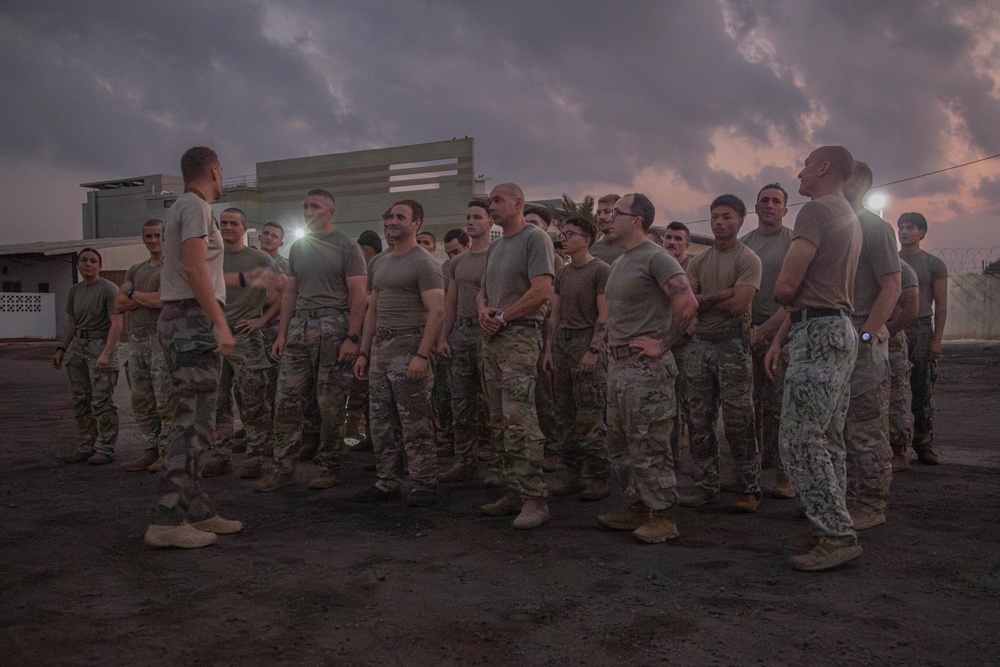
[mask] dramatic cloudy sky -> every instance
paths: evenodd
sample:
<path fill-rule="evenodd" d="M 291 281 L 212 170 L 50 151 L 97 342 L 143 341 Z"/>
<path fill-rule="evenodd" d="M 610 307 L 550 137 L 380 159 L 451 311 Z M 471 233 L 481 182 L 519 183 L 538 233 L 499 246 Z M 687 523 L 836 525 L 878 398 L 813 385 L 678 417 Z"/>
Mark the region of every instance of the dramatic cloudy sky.
<path fill-rule="evenodd" d="M 777 179 L 794 192 L 802 158 L 817 144 L 842 143 L 872 166 L 880 184 L 1000 153 L 1000 10 L 993 1 L 692 0 L 688 2 L 466 1 L 339 2 L 335 1 L 83 2 L 5 0 L 0 7 L 0 95 L 4 110 L 0 118 L 0 243 L 79 238 L 83 182 L 162 172 L 177 174 L 179 154 L 190 145 L 209 144 L 219 151 L 227 177 L 253 173 L 257 161 L 432 141 L 467 135 L 476 138 L 476 169 L 498 182 L 516 180 L 535 198 L 642 190 L 653 196 L 660 221 L 705 219 L 711 196 L 730 191 L 752 201 L 760 184 Z M 1000 158 L 883 189 L 890 200 L 884 216 L 892 222 L 905 210 L 922 210 L 934 225 L 929 243 L 937 247 L 1000 246 Z"/>

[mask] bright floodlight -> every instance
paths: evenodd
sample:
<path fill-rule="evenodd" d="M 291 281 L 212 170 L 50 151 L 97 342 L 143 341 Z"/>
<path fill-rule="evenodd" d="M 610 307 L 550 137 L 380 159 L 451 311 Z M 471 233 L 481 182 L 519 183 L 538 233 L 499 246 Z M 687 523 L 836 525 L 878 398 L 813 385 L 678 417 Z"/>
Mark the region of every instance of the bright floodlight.
<path fill-rule="evenodd" d="M 297 238 L 301 238 L 305 236 L 306 235 L 306 231 L 301 228 L 297 228 L 294 233 Z"/>
<path fill-rule="evenodd" d="M 873 193 L 868 198 L 868 205 L 870 209 L 882 211 L 887 204 L 887 197 L 880 193 Z"/>

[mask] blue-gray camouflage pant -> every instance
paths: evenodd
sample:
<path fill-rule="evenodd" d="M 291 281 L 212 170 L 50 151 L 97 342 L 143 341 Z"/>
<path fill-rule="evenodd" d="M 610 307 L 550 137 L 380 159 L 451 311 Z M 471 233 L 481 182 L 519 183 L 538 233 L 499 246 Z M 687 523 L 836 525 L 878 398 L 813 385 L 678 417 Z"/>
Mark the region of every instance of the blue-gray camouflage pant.
<path fill-rule="evenodd" d="M 846 505 L 846 447 L 843 435 L 850 396 L 850 379 L 857 353 L 857 334 L 849 317 L 834 316 L 811 319 L 793 325 L 789 333 L 789 363 L 785 376 L 781 425 L 779 434 L 782 460 L 789 475 L 796 484 L 799 496 L 816 535 L 839 544 L 853 544 L 857 538 Z"/>

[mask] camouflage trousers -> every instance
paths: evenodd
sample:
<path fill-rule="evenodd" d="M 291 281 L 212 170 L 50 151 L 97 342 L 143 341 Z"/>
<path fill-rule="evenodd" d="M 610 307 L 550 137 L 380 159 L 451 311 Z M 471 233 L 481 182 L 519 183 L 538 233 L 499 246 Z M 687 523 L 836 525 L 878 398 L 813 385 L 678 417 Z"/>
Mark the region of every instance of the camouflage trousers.
<path fill-rule="evenodd" d="M 857 357 L 850 379 L 851 393 L 844 433 L 847 452 L 847 498 L 879 513 L 885 511 L 892 477 L 891 462 L 892 454 L 888 434 L 889 427 L 888 418 L 890 383 L 890 374 L 888 354 L 888 331 L 884 326 L 869 343 L 859 343 Z M 855 320 L 858 327 L 864 322 Z"/>
<path fill-rule="evenodd" d="M 222 361 L 219 384 L 216 423 L 216 443 L 220 444 L 232 437 L 234 432 L 233 395 L 236 388 L 236 402 L 246 434 L 247 455 L 254 458 L 269 457 L 273 454 L 272 425 L 272 402 L 267 390 L 271 366 L 263 337 L 258 330 L 247 334 L 237 334 L 234 352 Z"/>
<path fill-rule="evenodd" d="M 434 416 L 435 431 L 447 437 L 452 437 L 454 433 L 450 376 L 450 360 L 438 357 L 435 361 L 435 373 L 431 400 Z"/>
<path fill-rule="evenodd" d="M 263 327 L 260 331 L 264 344 L 265 354 L 270 363 L 267 373 L 267 393 L 271 406 L 272 426 L 276 395 L 279 364 L 272 360 L 271 353 L 273 346 L 276 341 L 278 333 L 278 318 L 274 318 L 273 320 Z"/>
<path fill-rule="evenodd" d="M 933 449 L 933 389 L 937 376 L 935 361 L 928 361 L 927 357 L 933 337 L 933 323 L 927 318 L 921 318 L 905 331 L 909 347 L 909 360 L 912 364 L 910 382 L 912 396 L 911 403 L 911 410 L 913 417 L 913 434 L 912 445 L 915 452 Z"/>
<path fill-rule="evenodd" d="M 793 325 L 790 330 L 789 363 L 785 376 L 779 442 L 782 460 L 789 475 L 795 483 L 806 514 L 813 525 L 813 533 L 835 543 L 853 544 L 857 538 L 846 505 L 846 448 L 843 435 L 850 397 L 850 379 L 857 353 L 857 333 L 848 317 L 821 317 Z"/>
<path fill-rule="evenodd" d="M 687 401 L 688 394 L 683 367 L 689 349 L 690 335 L 685 335 L 684 340 L 671 349 L 678 372 L 675 382 L 676 408 L 677 414 L 674 427 L 671 432 L 670 442 L 673 459 L 674 469 L 680 471 L 681 461 L 681 452 L 684 447 L 690 448 L 690 434 L 689 413 Z"/>
<path fill-rule="evenodd" d="M 899 331 L 889 339 L 889 360 L 891 380 L 889 412 L 889 441 L 894 454 L 905 454 L 913 439 L 913 415 L 911 411 L 912 398 L 910 380 L 911 364 L 908 357 L 908 345 L 905 331 Z"/>
<path fill-rule="evenodd" d="M 499 467 L 506 480 L 509 490 L 523 497 L 545 497 L 546 491 L 542 468 L 545 440 L 540 429 L 535 400 L 536 375 L 541 343 L 541 335 L 538 329 L 530 326 L 514 324 L 506 326 L 493 336 L 484 340 L 482 351 L 482 375 L 492 423 L 498 424 L 502 434 L 503 450 L 498 456 Z"/>
<path fill-rule="evenodd" d="M 678 372 L 672 354 L 668 352 L 658 359 L 635 355 L 620 359 L 609 358 L 607 398 L 608 448 L 614 458 L 623 458 L 627 475 L 626 493 L 631 500 L 641 502 L 650 509 L 657 510 L 672 507 L 676 501 L 676 481 L 670 444 L 670 437 L 676 421 L 676 406 L 675 383 Z"/>
<path fill-rule="evenodd" d="M 293 469 L 302 446 L 303 425 L 309 414 L 309 407 L 313 395 L 319 410 L 320 446 L 315 461 L 333 474 L 339 474 L 345 431 L 346 393 L 353 380 L 353 362 L 338 363 L 339 350 L 347 334 L 346 313 L 338 312 L 314 318 L 293 317 L 289 324 L 285 347 L 280 364 L 273 428 L 274 436 L 274 460 L 277 467 L 284 470 Z"/>
<path fill-rule="evenodd" d="M 376 336 L 372 349 L 369 373 L 370 428 L 377 469 L 377 487 L 384 491 L 397 490 L 404 478 L 415 487 L 436 488 L 436 450 L 431 399 L 434 377 L 433 366 L 429 367 L 427 376 L 419 380 L 407 379 L 407 368 L 419 349 L 423 333 L 418 332 L 381 339 Z"/>
<path fill-rule="evenodd" d="M 165 302 L 158 324 L 157 334 L 164 353 L 165 364 L 169 375 L 168 387 L 169 405 L 173 412 L 165 436 L 164 466 L 159 477 L 159 501 L 154 511 L 152 523 L 156 525 L 178 525 L 185 521 L 196 522 L 215 515 L 201 486 L 201 455 L 211 445 L 213 438 L 220 359 L 214 352 L 217 346 L 213 325 L 195 299 Z"/>
<path fill-rule="evenodd" d="M 489 419 L 481 372 L 481 355 L 483 339 L 479 325 L 469 318 L 460 318 L 449 336 L 452 358 L 449 367 L 451 386 L 452 414 L 455 439 L 455 454 L 457 463 L 468 465 L 476 463 L 476 450 L 484 448 L 496 458 L 496 444 L 503 435 Z"/>
<path fill-rule="evenodd" d="M 768 348 L 753 347 L 751 351 L 753 370 L 753 396 L 755 425 L 761 456 L 761 468 L 765 470 L 782 467 L 780 457 L 778 436 L 781 416 L 784 376 L 787 365 L 787 347 L 783 349 L 782 360 L 779 366 L 776 380 L 772 381 L 767 375 L 764 360 Z"/>
<path fill-rule="evenodd" d="M 580 361 L 589 351 L 593 328 L 573 331 L 559 329 L 552 346 L 554 369 L 552 380 L 554 387 L 559 387 L 555 395 L 558 420 L 564 426 L 559 449 L 566 467 L 578 473 L 583 472 L 587 477 L 606 478 L 608 474 L 608 459 L 606 441 L 607 431 L 605 421 L 607 381 L 607 356 L 603 351 L 599 356 L 593 372 L 580 371 Z"/>
<path fill-rule="evenodd" d="M 369 405 L 368 382 L 355 379 L 348 388 L 345 410 L 345 431 L 348 437 L 355 437 L 359 440 L 370 438 L 369 425 Z"/>
<path fill-rule="evenodd" d="M 752 365 L 748 339 L 744 337 L 713 341 L 702 340 L 696 337 L 690 342 L 683 368 L 687 393 L 687 404 L 691 429 L 690 444 L 694 479 L 698 486 L 713 496 L 720 492 L 720 456 L 716 430 L 720 406 L 726 438 L 735 460 L 739 493 L 760 497 L 760 456 L 754 420 Z"/>
<path fill-rule="evenodd" d="M 542 370 L 542 357 L 540 353 L 536 363 L 535 376 L 535 404 L 539 427 L 545 441 L 544 449 L 556 453 L 561 453 L 562 435 L 567 425 L 561 422 L 556 402 L 556 390 L 552 378 Z M 547 334 L 547 326 L 543 325 L 541 349 L 545 349 Z"/>
<path fill-rule="evenodd" d="M 126 377 L 130 387 L 132 411 L 139 430 L 144 450 L 156 449 L 162 451 L 164 447 L 162 439 L 167 430 L 172 411 L 169 405 L 169 375 L 167 371 L 163 350 L 153 330 L 143 332 L 133 332 L 132 339 L 127 343 L 128 357 Z"/>
<path fill-rule="evenodd" d="M 78 451 L 90 453 L 94 451 L 109 455 L 114 453 L 119 431 L 119 418 L 113 396 L 119 373 L 118 349 L 113 350 L 108 365 L 101 369 L 96 369 L 95 364 L 106 344 L 106 339 L 84 339 L 74 336 L 67 350 L 65 363 L 72 393 L 72 407 L 78 430 L 76 443 Z"/>

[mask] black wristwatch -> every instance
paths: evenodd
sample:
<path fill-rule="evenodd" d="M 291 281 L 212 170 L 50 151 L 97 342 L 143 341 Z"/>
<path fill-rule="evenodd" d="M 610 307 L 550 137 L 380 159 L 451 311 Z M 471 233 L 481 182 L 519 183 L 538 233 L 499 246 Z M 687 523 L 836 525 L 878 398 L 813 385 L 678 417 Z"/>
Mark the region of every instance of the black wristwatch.
<path fill-rule="evenodd" d="M 600 350 L 598 348 L 594 347 L 590 347 L 589 350 L 590 353 L 595 355 L 599 355 L 600 354 Z"/>
<path fill-rule="evenodd" d="M 860 340 L 864 343 L 871 343 L 873 339 L 873 335 L 868 332 L 862 332 L 860 336 Z"/>
<path fill-rule="evenodd" d="M 347 335 L 346 338 L 356 344 L 360 344 L 360 336 L 356 334 L 352 335 Z"/>
<path fill-rule="evenodd" d="M 133 287 L 129 289 L 128 289 L 126 293 L 127 298 L 131 300 L 133 297 L 134 292 L 136 291 L 134 287 Z"/>

